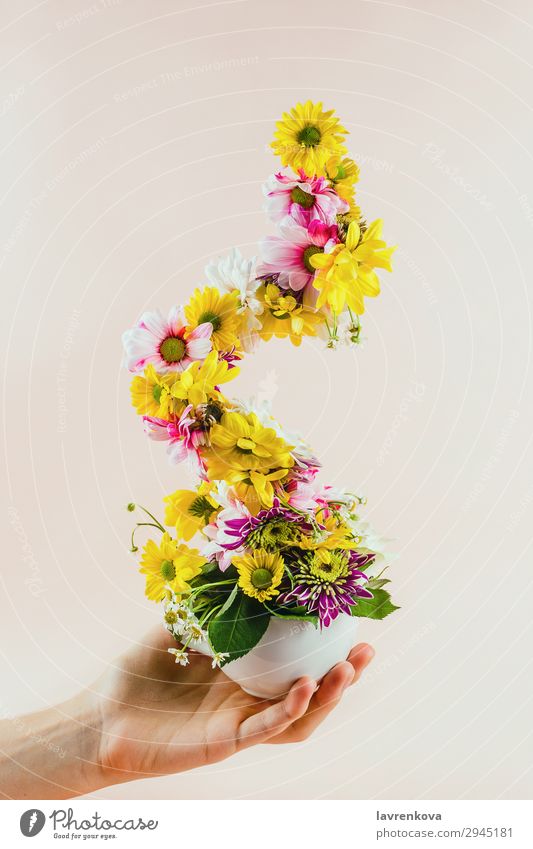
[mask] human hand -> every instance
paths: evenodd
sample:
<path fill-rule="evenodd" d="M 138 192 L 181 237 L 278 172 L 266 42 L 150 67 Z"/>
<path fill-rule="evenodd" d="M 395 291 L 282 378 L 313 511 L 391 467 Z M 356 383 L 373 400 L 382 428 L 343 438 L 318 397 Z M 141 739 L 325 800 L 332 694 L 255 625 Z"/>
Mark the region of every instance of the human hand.
<path fill-rule="evenodd" d="M 363 643 L 353 648 L 347 660 L 336 665 L 319 684 L 306 677 L 296 682 L 284 698 L 275 702 L 258 699 L 248 695 L 219 669 L 212 669 L 210 658 L 191 652 L 191 664 L 184 668 L 173 663 L 166 649 L 176 644 L 171 636 L 158 626 L 144 641 L 127 652 L 113 664 L 95 684 L 62 704 L 23 717 L 0 720 L 0 798 L 64 799 L 89 793 L 102 787 L 137 779 L 185 771 L 222 760 L 248 747 L 262 743 L 292 743 L 307 739 L 339 701 L 345 689 L 357 680 L 374 655 L 373 648 Z"/>
<path fill-rule="evenodd" d="M 127 652 L 97 685 L 101 707 L 101 738 L 98 761 L 110 783 L 184 771 L 220 761 L 248 747 L 262 743 L 281 743 L 300 742 L 308 738 L 338 703 L 347 687 L 357 681 L 374 655 L 373 648 L 363 643 L 353 648 L 347 660 L 336 665 L 324 678 L 317 689 L 316 682 L 308 678 L 298 680 L 283 699 L 276 702 L 258 699 L 247 694 L 220 669 L 212 669 L 210 658 L 192 652 L 190 665 L 183 667 L 172 663 L 166 648 L 176 645 L 173 638 L 158 626 L 139 646 Z"/>

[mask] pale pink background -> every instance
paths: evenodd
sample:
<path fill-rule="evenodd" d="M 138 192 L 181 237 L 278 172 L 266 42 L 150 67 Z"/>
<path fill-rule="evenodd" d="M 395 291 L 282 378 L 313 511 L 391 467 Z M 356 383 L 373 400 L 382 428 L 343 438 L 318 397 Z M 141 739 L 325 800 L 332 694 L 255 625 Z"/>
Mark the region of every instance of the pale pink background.
<path fill-rule="evenodd" d="M 129 404 L 127 375 L 120 370 L 120 334 L 143 310 L 185 299 L 203 279 L 204 262 L 236 244 L 249 255 L 268 226 L 261 208 L 261 183 L 276 165 L 266 146 L 281 110 L 308 96 L 336 108 L 351 133 L 350 148 L 363 167 L 359 196 L 368 218 L 384 216 L 388 241 L 399 244 L 394 275 L 384 276 L 382 296 L 368 305 L 364 349 L 332 353 L 310 340 L 299 351 L 274 341 L 246 361 L 233 391 L 242 398 L 257 391 L 273 399 L 274 411 L 287 427 L 302 431 L 323 459 L 325 478 L 367 494 L 371 521 L 396 539 L 398 558 L 392 572 L 400 612 L 382 624 L 365 623 L 360 632 L 378 651 L 367 677 L 309 742 L 290 748 L 260 747 L 207 770 L 107 789 L 94 796 L 182 798 L 523 798 L 533 791 L 531 760 L 531 344 L 530 301 L 533 222 L 531 52 L 533 9 L 528 2 L 338 0 L 334 3 L 239 0 L 232 2 L 31 2 L 2 3 L 1 147 L 1 234 L 4 508 L 0 669 L 2 715 L 38 708 L 72 694 L 156 622 L 157 610 L 143 598 L 143 584 L 127 546 L 132 519 L 123 506 L 136 498 L 157 509 L 163 494 L 189 481 L 185 471 L 168 466 L 162 448 L 149 445 Z"/>

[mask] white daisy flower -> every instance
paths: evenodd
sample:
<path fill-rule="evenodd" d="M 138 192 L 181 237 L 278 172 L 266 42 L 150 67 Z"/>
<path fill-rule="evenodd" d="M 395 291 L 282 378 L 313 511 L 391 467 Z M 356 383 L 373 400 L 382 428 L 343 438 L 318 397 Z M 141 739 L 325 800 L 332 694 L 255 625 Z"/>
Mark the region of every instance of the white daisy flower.
<path fill-rule="evenodd" d="M 187 637 L 190 641 L 194 643 L 198 643 L 207 640 L 207 632 L 196 622 L 189 622 L 186 627 L 184 632 Z"/>
<path fill-rule="evenodd" d="M 184 666 L 188 665 L 189 661 L 189 657 L 187 652 L 182 649 L 168 648 L 167 652 L 175 656 L 175 662 L 180 665 Z"/>
<path fill-rule="evenodd" d="M 359 519 L 355 519 L 348 522 L 352 531 L 360 538 L 360 543 L 357 550 L 368 550 L 376 553 L 376 557 L 372 565 L 364 568 L 365 573 L 370 577 L 376 576 L 393 561 L 394 557 L 393 553 L 389 549 L 389 544 L 393 541 L 389 538 L 386 538 L 377 533 L 370 523 Z"/>
<path fill-rule="evenodd" d="M 215 652 L 212 657 L 212 668 L 214 669 L 221 666 L 221 665 L 226 658 L 229 657 L 229 653 L 219 652 Z"/>
<path fill-rule="evenodd" d="M 174 595 L 170 601 L 163 602 L 164 610 L 164 617 L 165 626 L 174 636 L 182 636 L 185 632 L 190 622 L 195 621 L 192 613 L 188 607 L 181 602 L 177 602 Z"/>
<path fill-rule="evenodd" d="M 205 267 L 205 272 L 211 284 L 217 287 L 223 293 L 238 291 L 239 303 L 238 313 L 242 315 L 244 320 L 244 334 L 241 330 L 241 341 L 245 351 L 250 352 L 254 349 L 259 340 L 257 332 L 260 328 L 261 324 L 257 317 L 263 312 L 264 306 L 255 295 L 262 281 L 256 279 L 256 257 L 246 261 L 238 249 L 233 248 L 227 256 L 213 260 Z"/>

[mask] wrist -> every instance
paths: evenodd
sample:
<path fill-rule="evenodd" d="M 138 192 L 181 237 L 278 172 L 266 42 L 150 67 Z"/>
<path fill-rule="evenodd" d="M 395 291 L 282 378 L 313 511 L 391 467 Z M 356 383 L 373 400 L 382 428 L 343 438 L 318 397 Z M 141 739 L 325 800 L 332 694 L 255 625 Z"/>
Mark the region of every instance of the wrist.
<path fill-rule="evenodd" d="M 76 790 L 72 795 L 85 795 L 111 783 L 102 764 L 102 742 L 105 714 L 100 696 L 89 691 L 82 691 L 68 701 L 54 708 L 62 716 L 62 734 L 65 746 L 70 748 L 65 768 L 69 771 Z"/>
<path fill-rule="evenodd" d="M 105 769 L 101 763 L 103 715 L 98 697 L 87 691 L 83 691 L 64 703 L 44 710 L 0 722 L 0 794 L 5 798 L 64 799 L 88 793 L 113 782 L 112 777 Z"/>

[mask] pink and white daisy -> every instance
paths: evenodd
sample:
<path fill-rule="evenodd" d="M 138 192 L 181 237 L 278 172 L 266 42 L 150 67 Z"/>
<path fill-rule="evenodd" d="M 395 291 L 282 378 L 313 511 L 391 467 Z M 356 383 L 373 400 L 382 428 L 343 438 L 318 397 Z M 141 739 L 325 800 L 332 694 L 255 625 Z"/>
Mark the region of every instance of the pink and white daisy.
<path fill-rule="evenodd" d="M 317 253 L 329 252 L 338 241 L 336 225 L 328 225 L 318 220 L 312 221 L 307 228 L 300 225 L 291 217 L 286 217 L 279 225 L 280 236 L 268 236 L 261 241 L 260 248 L 263 262 L 258 269 L 258 276 L 274 274 L 279 275 L 277 282 L 280 287 L 300 291 L 311 284 L 314 278 L 316 271 L 310 263 L 310 257 Z"/>
<path fill-rule="evenodd" d="M 182 307 L 173 307 L 166 318 L 159 310 L 144 313 L 135 327 L 124 332 L 122 340 L 125 353 L 124 362 L 129 371 L 134 373 L 143 371 L 147 364 L 152 364 L 159 373 L 184 370 L 192 361 L 204 359 L 212 348 L 210 339 L 213 328 L 209 322 L 200 325 L 187 334 L 185 318 Z"/>
<path fill-rule="evenodd" d="M 170 461 L 177 464 L 186 461 L 190 462 L 195 473 L 205 479 L 205 468 L 202 460 L 200 448 L 206 443 L 205 434 L 202 429 L 198 428 L 196 420 L 190 416 L 192 405 L 188 405 L 185 409 L 177 422 L 171 422 L 157 418 L 147 416 L 143 417 L 145 431 L 150 438 L 156 441 L 164 441 L 168 443 L 167 452 Z"/>
<path fill-rule="evenodd" d="M 265 205 L 266 211 L 272 221 L 277 222 L 290 215 L 299 224 L 306 227 L 314 220 L 319 220 L 327 224 L 334 224 L 338 215 L 349 211 L 349 204 L 341 198 L 331 186 L 325 177 L 308 177 L 301 168 L 297 175 L 291 168 L 287 167 L 275 174 L 271 175 L 264 187 L 263 191 L 267 199 Z"/>
<path fill-rule="evenodd" d="M 251 515 L 243 503 L 236 501 L 220 511 L 217 516 L 215 521 L 209 524 L 202 530 L 209 541 L 202 547 L 202 555 L 208 560 L 216 560 L 221 571 L 226 571 L 235 556 L 244 553 L 244 544 L 235 531 L 235 527 L 247 522 L 251 519 Z"/>

